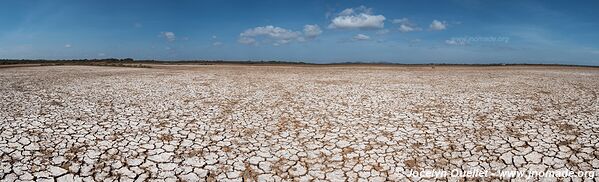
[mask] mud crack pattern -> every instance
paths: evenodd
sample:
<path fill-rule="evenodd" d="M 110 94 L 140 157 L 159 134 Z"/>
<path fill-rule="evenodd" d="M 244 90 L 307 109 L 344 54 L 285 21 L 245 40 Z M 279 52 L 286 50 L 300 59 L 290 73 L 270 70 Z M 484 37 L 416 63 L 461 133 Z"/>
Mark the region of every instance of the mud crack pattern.
<path fill-rule="evenodd" d="M 221 66 L 207 65 L 203 66 L 159 66 L 149 69 L 79 66 L 28 67 L 0 69 L 0 177 L 4 181 L 243 181 L 376 181 L 431 180 L 407 176 L 407 171 L 431 169 L 444 170 L 550 170 L 595 171 L 599 170 L 599 70 L 590 68 L 534 67 L 351 67 Z M 438 180 L 473 180 L 462 178 Z"/>

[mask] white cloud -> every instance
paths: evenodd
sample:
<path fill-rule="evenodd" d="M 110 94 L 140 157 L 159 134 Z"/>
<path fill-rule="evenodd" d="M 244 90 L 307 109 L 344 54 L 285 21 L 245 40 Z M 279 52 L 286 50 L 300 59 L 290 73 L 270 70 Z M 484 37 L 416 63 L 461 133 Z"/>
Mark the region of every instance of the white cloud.
<path fill-rule="evenodd" d="M 362 12 L 368 14 L 372 14 L 372 8 L 367 8 L 366 6 L 362 5 L 360 6 L 356 8 L 355 8 L 357 12 Z"/>
<path fill-rule="evenodd" d="M 457 45 L 458 44 L 457 41 L 453 40 L 445 40 L 445 43 L 449 45 Z"/>
<path fill-rule="evenodd" d="M 362 34 L 358 34 L 354 36 L 353 39 L 354 40 L 358 41 L 369 40 L 370 38 L 369 36 Z"/>
<path fill-rule="evenodd" d="M 467 44 L 463 41 L 461 41 L 454 39 L 448 39 L 450 40 L 445 40 L 445 44 L 449 45 L 453 45 L 460 46 L 466 45 Z"/>
<path fill-rule="evenodd" d="M 216 35 L 212 35 L 212 39 L 216 39 L 218 37 Z"/>
<path fill-rule="evenodd" d="M 402 32 L 408 32 L 419 31 L 422 29 L 418 27 L 417 26 L 417 25 L 411 22 L 409 19 L 405 18 L 400 18 L 402 19 L 394 19 L 392 22 L 395 24 L 400 24 L 399 31 Z"/>
<path fill-rule="evenodd" d="M 172 32 L 161 32 L 161 36 L 165 38 L 167 41 L 172 42 L 176 40 L 176 37 L 174 33 Z"/>
<path fill-rule="evenodd" d="M 277 27 L 270 25 L 262 27 L 256 27 L 252 29 L 249 29 L 241 33 L 240 36 L 244 37 L 248 37 L 265 36 L 281 40 L 287 40 L 294 39 L 300 36 L 300 33 L 295 31 L 288 30 L 280 27 Z"/>
<path fill-rule="evenodd" d="M 399 19 L 394 19 L 393 18 L 392 23 L 397 24 L 407 23 L 410 21 L 406 18 L 403 18 Z"/>
<path fill-rule="evenodd" d="M 442 30 L 446 29 L 447 25 L 448 24 L 444 21 L 433 20 L 431 24 L 430 25 L 430 29 L 433 30 Z"/>
<path fill-rule="evenodd" d="M 346 9 L 339 13 L 337 17 L 333 18 L 330 25 L 327 27 L 332 28 L 348 29 L 355 28 L 384 28 L 384 23 L 385 17 L 382 15 L 372 15 L 372 9 L 361 6 L 355 9 L 351 8 Z"/>
<path fill-rule="evenodd" d="M 352 8 L 348 8 L 339 13 L 340 16 L 346 16 L 354 14 L 354 10 Z"/>
<path fill-rule="evenodd" d="M 285 44 L 297 39 L 301 36 L 300 32 L 288 30 L 280 27 L 277 27 L 270 25 L 266 26 L 253 28 L 245 31 L 240 34 L 240 38 L 239 42 L 246 44 L 252 44 L 256 42 L 255 37 L 265 37 L 273 40 L 278 44 Z"/>
<path fill-rule="evenodd" d="M 263 38 L 262 41 L 271 43 L 276 46 L 287 44 L 294 41 L 302 42 L 310 39 L 314 38 L 322 33 L 322 31 L 318 25 L 305 25 L 303 32 L 290 30 L 279 27 L 269 25 L 267 26 L 257 27 L 245 30 L 244 32 L 240 33 L 239 37 L 238 42 L 244 44 L 254 44 L 258 43 L 258 38 Z"/>
<path fill-rule="evenodd" d="M 98 56 L 103 57 L 107 55 L 104 53 L 98 53 Z"/>
<path fill-rule="evenodd" d="M 304 33 L 305 37 L 310 38 L 314 38 L 318 36 L 322 33 L 322 31 L 318 25 L 305 25 L 304 28 Z"/>
<path fill-rule="evenodd" d="M 70 44 L 65 44 L 64 47 L 67 48 L 71 48 L 73 46 Z"/>
<path fill-rule="evenodd" d="M 419 29 L 414 27 L 410 27 L 412 26 L 401 24 L 403 25 L 400 25 L 399 31 L 402 32 L 407 32 L 418 31 Z"/>

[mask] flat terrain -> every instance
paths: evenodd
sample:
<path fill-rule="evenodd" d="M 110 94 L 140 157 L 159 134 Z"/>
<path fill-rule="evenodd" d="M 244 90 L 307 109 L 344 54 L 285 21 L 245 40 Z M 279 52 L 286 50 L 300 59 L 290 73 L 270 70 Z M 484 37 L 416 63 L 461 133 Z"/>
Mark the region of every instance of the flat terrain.
<path fill-rule="evenodd" d="M 230 181 L 253 180 L 266 181 L 319 180 L 338 181 L 342 180 L 381 181 L 420 180 L 407 174 L 412 170 L 433 170 L 548 171 L 552 170 L 597 171 L 594 180 L 599 180 L 599 75 L 598 68 L 543 66 L 466 67 L 449 66 L 425 67 L 377 66 L 328 66 L 152 65 L 152 68 L 137 68 L 74 66 L 14 67 L 0 69 L 0 177 L 2 181 L 29 180 L 140 181 L 145 180 Z"/>

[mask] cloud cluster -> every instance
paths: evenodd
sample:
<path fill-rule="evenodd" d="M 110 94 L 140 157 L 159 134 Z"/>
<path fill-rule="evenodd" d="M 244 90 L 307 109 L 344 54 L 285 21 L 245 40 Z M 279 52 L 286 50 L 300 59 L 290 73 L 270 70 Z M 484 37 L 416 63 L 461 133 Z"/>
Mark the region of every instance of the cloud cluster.
<path fill-rule="evenodd" d="M 415 24 L 411 22 L 408 18 L 402 18 L 400 19 L 395 19 L 392 21 L 394 24 L 398 24 L 400 25 L 399 30 L 401 32 L 410 32 L 423 30 Z"/>
<path fill-rule="evenodd" d="M 305 25 L 304 28 L 303 33 L 298 31 L 289 30 L 284 28 L 269 25 L 267 26 L 257 27 L 245 30 L 244 32 L 240 33 L 239 37 L 238 42 L 244 44 L 254 44 L 258 43 L 257 37 L 263 37 L 265 42 L 273 42 L 273 45 L 278 45 L 285 44 L 289 43 L 293 41 L 304 41 L 307 39 L 313 39 L 318 36 L 323 32 L 318 25 Z"/>
<path fill-rule="evenodd" d="M 303 26 L 303 30 L 296 31 L 270 25 L 251 28 L 244 31 L 239 34 L 238 43 L 252 45 L 263 43 L 271 44 L 276 46 L 290 43 L 291 42 L 302 42 L 313 39 L 321 35 L 324 31 L 317 25 L 308 24 Z M 331 21 L 327 28 L 332 29 L 346 29 L 363 31 L 370 30 L 376 30 L 374 33 L 378 35 L 383 35 L 389 33 L 390 29 L 385 29 L 384 24 L 386 20 L 385 16 L 378 14 L 374 14 L 372 9 L 363 6 L 352 8 L 348 8 L 341 11 L 331 17 L 331 13 L 327 11 L 327 16 Z M 391 23 L 399 25 L 398 30 L 403 33 L 420 31 L 424 30 L 407 18 L 393 19 Z M 448 23 L 435 19 L 429 26 L 429 30 L 441 31 L 447 29 Z M 370 36 L 363 34 L 358 34 L 350 38 L 353 40 L 358 41 L 371 40 Z M 455 42 L 445 42 L 448 44 L 455 44 Z"/>
<path fill-rule="evenodd" d="M 447 26 L 447 23 L 445 21 L 433 20 L 429 27 L 430 27 L 431 30 L 437 30 L 437 31 L 441 30 L 445 30 Z"/>
<path fill-rule="evenodd" d="M 377 28 L 384 28 L 384 22 L 386 18 L 382 15 L 373 15 L 371 8 L 367 8 L 363 6 L 356 8 L 349 8 L 344 10 L 331 20 L 331 22 L 328 27 L 330 28 L 347 29 L 356 29 Z"/>
<path fill-rule="evenodd" d="M 167 41 L 172 42 L 176 40 L 176 37 L 174 33 L 172 32 L 162 32 L 160 33 L 161 37 L 165 38 Z"/>

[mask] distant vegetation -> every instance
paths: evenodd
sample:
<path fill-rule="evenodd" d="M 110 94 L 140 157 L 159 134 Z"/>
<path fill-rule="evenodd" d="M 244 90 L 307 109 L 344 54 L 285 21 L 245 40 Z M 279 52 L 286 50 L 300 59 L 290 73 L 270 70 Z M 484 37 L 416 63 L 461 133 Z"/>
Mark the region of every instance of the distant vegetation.
<path fill-rule="evenodd" d="M 495 63 L 491 64 L 451 64 L 439 63 L 417 64 L 394 63 L 386 62 L 348 62 L 326 63 L 309 63 L 298 61 L 297 62 L 291 61 L 236 61 L 214 60 L 188 60 L 172 61 L 150 60 L 135 60 L 131 58 L 120 59 L 114 58 L 109 58 L 107 59 L 77 59 L 63 60 L 27 59 L 0 59 L 0 65 L 23 64 L 38 64 L 42 66 L 71 65 L 107 66 L 128 67 L 150 68 L 149 64 L 183 64 L 204 65 L 227 64 L 239 64 L 262 65 L 280 64 L 301 65 L 391 65 L 414 66 L 491 66 L 571 66 L 594 67 L 599 67 L 599 66 L 574 65 L 560 64 L 512 64 Z"/>
<path fill-rule="evenodd" d="M 20 59 L 22 60 L 6 59 L 0 59 L 0 65 L 23 64 L 38 64 L 41 66 L 49 66 L 70 65 L 77 65 L 100 66 L 105 66 L 124 67 L 147 68 L 152 68 L 147 65 L 143 65 L 142 62 L 136 61 L 130 58 L 122 59 L 116 59 L 112 58 L 110 59 L 91 59 L 69 60 L 28 60 Z"/>

